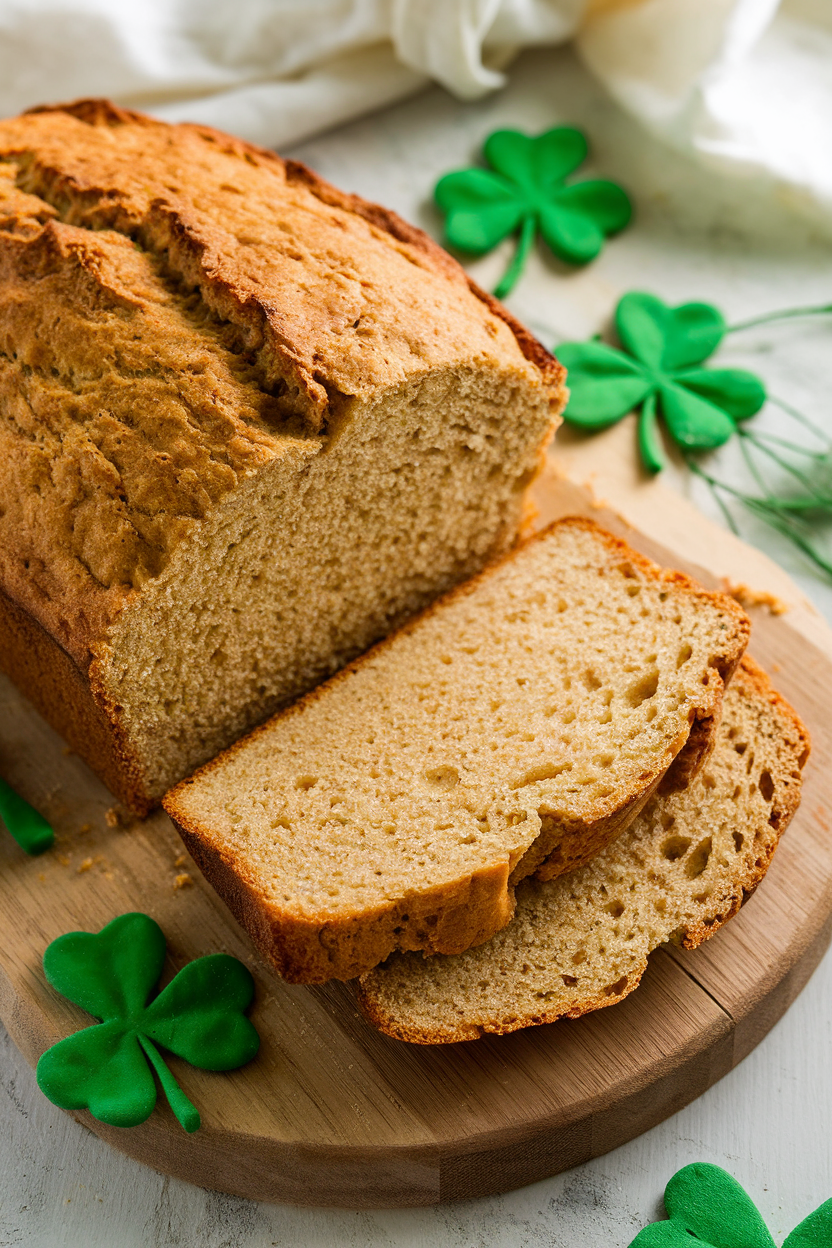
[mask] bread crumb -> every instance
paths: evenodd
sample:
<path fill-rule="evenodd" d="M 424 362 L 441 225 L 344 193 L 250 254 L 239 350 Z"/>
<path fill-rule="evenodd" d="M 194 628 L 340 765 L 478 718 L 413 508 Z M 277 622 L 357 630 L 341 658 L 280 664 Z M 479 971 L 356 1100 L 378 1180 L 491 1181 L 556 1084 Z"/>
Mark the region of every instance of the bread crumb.
<path fill-rule="evenodd" d="M 132 822 L 132 818 L 124 809 L 117 805 L 114 805 L 107 810 L 105 814 L 105 821 L 110 828 L 128 828 Z"/>
<path fill-rule="evenodd" d="M 722 578 L 725 591 L 745 608 L 757 606 L 765 606 L 771 614 L 777 616 L 787 613 L 790 609 L 789 604 L 768 591 L 758 591 L 744 584 L 732 584 L 728 579 Z"/>
<path fill-rule="evenodd" d="M 190 874 L 186 872 L 183 872 L 175 877 L 173 885 L 174 890 L 177 890 L 193 886 L 193 880 Z"/>
<path fill-rule="evenodd" d="M 596 486 L 597 473 L 593 472 L 588 475 L 582 483 L 583 488 L 589 493 L 589 504 L 591 508 L 598 510 L 607 508 L 609 505 L 609 501 L 597 493 Z"/>
<path fill-rule="evenodd" d="M 180 868 L 186 866 L 188 861 L 188 858 L 186 854 L 182 853 L 175 859 L 174 864 L 175 867 Z"/>
<path fill-rule="evenodd" d="M 106 861 L 103 855 L 99 854 L 98 855 L 85 857 L 76 869 L 79 875 L 88 871 L 94 866 L 100 866 L 103 872 L 109 865 Z"/>
<path fill-rule="evenodd" d="M 69 866 L 71 861 L 70 856 L 65 854 L 58 854 L 57 857 L 58 862 L 63 866 Z"/>

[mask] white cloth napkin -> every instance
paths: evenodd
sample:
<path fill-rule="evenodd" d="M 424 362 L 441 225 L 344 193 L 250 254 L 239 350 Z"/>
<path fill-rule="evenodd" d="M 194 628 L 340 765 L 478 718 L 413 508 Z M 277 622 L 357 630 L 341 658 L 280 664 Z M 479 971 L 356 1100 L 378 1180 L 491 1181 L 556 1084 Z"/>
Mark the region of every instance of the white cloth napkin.
<path fill-rule="evenodd" d="M 796 205 L 832 210 L 832 0 L 773 0 L 233 0 L 0 0 L 0 114 L 9 115 L 40 102 L 101 94 L 169 120 L 195 120 L 229 130 L 267 146 L 283 146 L 412 93 L 433 79 L 464 99 L 474 99 L 503 85 L 513 57 L 525 46 L 558 44 L 573 38 L 587 65 L 618 101 L 657 134 L 718 167 L 737 174 L 762 173 L 792 186 Z"/>

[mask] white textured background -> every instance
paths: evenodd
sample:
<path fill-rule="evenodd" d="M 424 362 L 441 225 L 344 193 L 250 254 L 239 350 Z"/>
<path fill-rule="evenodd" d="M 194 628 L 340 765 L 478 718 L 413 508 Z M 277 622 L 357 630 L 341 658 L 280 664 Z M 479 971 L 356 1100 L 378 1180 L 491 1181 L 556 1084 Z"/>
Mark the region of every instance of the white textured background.
<path fill-rule="evenodd" d="M 267 1246 L 447 1248 L 626 1248 L 639 1228 L 659 1214 L 664 1183 L 678 1167 L 696 1159 L 717 1162 L 734 1174 L 756 1199 L 778 1242 L 832 1192 L 832 956 L 828 956 L 796 1004 L 749 1058 L 693 1105 L 639 1139 L 579 1169 L 502 1197 L 435 1209 L 361 1213 L 269 1206 L 210 1193 L 164 1177 L 117 1154 L 42 1098 L 27 1067 L 0 1028 L 0 1246 L 22 1244 L 48 1248 L 152 1248 L 179 1245 L 203 1248 L 263 1248 Z M 788 202 L 752 183 L 719 184 L 649 138 L 607 101 L 568 52 L 527 54 L 519 63 L 509 90 L 478 104 L 459 104 L 438 89 L 292 151 L 342 187 L 382 201 L 436 234 L 439 224 L 429 198 L 439 174 L 468 164 L 488 131 L 508 124 L 535 132 L 561 122 L 585 126 L 595 149 L 592 171 L 617 178 L 634 193 L 638 219 L 588 270 L 571 273 L 540 253 L 509 303 L 550 345 L 568 338 L 584 338 L 604 325 L 620 292 L 637 287 L 654 291 L 674 303 L 699 298 L 717 302 L 733 321 L 778 306 L 832 301 L 829 231 L 811 228 L 792 214 Z M 832 318 L 814 325 L 803 322 L 749 334 L 731 348 L 731 360 L 761 372 L 776 391 L 829 426 Z M 783 563 L 832 623 L 832 589 L 763 527 L 746 531 Z M 484 285 L 495 283 L 508 252 L 481 259 L 472 270 Z M 690 485 L 680 472 L 674 479 L 680 489 Z M 750 904 L 765 904 L 764 886 Z M 713 515 L 707 496 L 696 498 Z"/>

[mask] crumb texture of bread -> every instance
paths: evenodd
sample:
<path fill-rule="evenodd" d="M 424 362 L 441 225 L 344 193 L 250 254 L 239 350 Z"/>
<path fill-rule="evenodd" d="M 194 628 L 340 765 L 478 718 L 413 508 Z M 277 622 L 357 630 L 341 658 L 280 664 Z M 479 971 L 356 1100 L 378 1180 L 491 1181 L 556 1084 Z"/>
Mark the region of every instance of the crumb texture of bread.
<path fill-rule="evenodd" d="M 621 1000 L 638 986 L 651 951 L 668 940 L 694 949 L 734 915 L 765 874 L 781 835 L 799 803 L 801 770 L 810 752 L 807 732 L 794 712 L 774 691 L 760 669 L 746 658 L 727 692 L 718 741 L 710 760 L 686 791 L 656 797 L 623 834 L 588 865 L 549 884 L 528 880 L 518 887 L 515 918 L 489 942 L 456 957 L 424 957 L 397 954 L 362 978 L 358 1001 L 371 1023 L 391 1036 L 414 1043 L 435 1044 L 468 1040 L 583 1014 Z"/>
<path fill-rule="evenodd" d="M 514 543 L 527 490 L 565 397 L 560 366 L 502 311 L 472 289 L 461 268 L 426 236 L 374 205 L 337 191 L 299 165 L 203 127 L 167 125 L 96 100 L 0 120 L 0 589 L 74 661 L 92 691 L 88 715 L 101 714 L 112 724 L 111 758 L 121 758 L 130 780 L 121 798 L 144 811 L 174 782 Z M 0 638 L 0 659 L 22 684 L 27 678 Z M 113 783 L 99 749 L 85 755 Z"/>
<path fill-rule="evenodd" d="M 376 964 L 396 948 L 456 952 L 485 939 L 511 918 L 513 883 L 532 872 L 557 875 L 589 860 L 631 821 L 693 737 L 699 763 L 705 756 L 697 723 L 711 732 L 719 717 L 723 690 L 748 641 L 748 619 L 733 601 L 656 567 L 590 521 L 574 518 L 558 522 L 437 604 L 322 686 L 173 790 L 164 801 L 198 863 L 273 965 L 290 980 L 350 978 Z"/>

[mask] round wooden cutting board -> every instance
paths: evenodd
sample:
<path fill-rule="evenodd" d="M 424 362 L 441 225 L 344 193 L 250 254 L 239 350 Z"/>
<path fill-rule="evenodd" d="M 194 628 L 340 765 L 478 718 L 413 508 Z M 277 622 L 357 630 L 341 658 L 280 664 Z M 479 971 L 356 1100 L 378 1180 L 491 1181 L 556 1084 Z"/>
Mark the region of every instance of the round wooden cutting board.
<path fill-rule="evenodd" d="M 207 1074 L 171 1058 L 173 1072 L 202 1115 L 203 1127 L 190 1137 L 179 1127 L 163 1100 L 144 1126 L 132 1129 L 109 1128 L 83 1113 L 76 1116 L 113 1146 L 161 1171 L 210 1188 L 268 1201 L 353 1207 L 406 1206 L 476 1197 L 521 1186 L 598 1156 L 653 1126 L 698 1096 L 750 1052 L 801 990 L 829 941 L 832 924 L 832 634 L 800 604 L 781 615 L 755 606 L 751 651 L 805 720 L 813 736 L 813 755 L 805 771 L 804 799 L 763 884 L 738 917 L 697 952 L 663 948 L 654 953 L 642 986 L 621 1004 L 578 1019 L 455 1046 L 413 1047 L 376 1034 L 357 1012 L 350 985 L 287 986 L 261 964 L 247 939 L 187 858 L 169 820 L 161 812 L 144 822 L 118 822 L 107 791 L 7 681 L 0 684 L 0 772 L 52 820 L 58 834 L 55 849 L 39 859 L 28 858 L 0 834 L 0 1016 L 25 1057 L 33 1065 L 45 1048 L 91 1020 L 47 986 L 40 961 L 48 943 L 67 930 L 96 931 L 121 912 L 144 909 L 160 923 L 169 942 L 169 975 L 192 958 L 226 950 L 250 966 L 258 988 L 252 1016 L 263 1040 L 259 1058 L 229 1075 Z M 683 568 L 712 586 L 723 573 L 726 547 L 753 591 L 788 597 L 789 583 L 759 556 L 679 505 L 658 499 L 638 532 L 593 503 L 591 491 L 551 477 L 539 493 L 541 522 L 562 514 L 586 511 L 662 563 Z"/>

